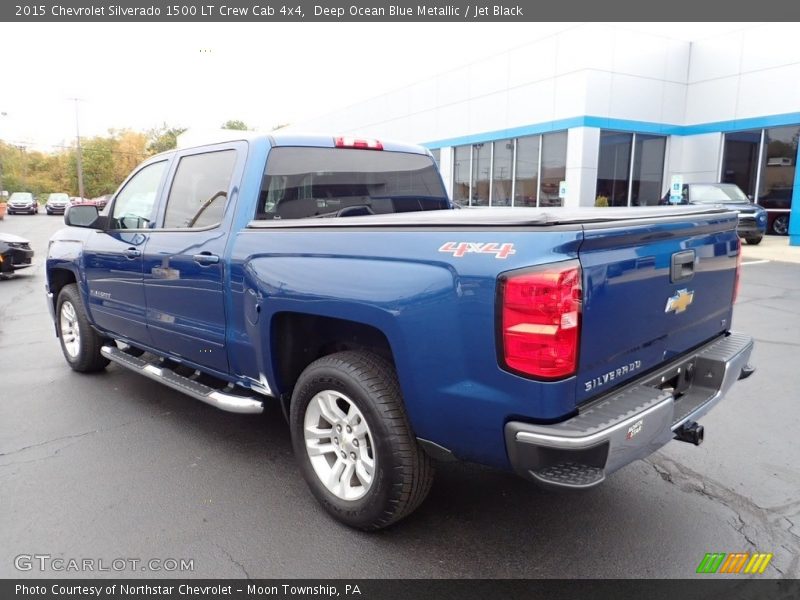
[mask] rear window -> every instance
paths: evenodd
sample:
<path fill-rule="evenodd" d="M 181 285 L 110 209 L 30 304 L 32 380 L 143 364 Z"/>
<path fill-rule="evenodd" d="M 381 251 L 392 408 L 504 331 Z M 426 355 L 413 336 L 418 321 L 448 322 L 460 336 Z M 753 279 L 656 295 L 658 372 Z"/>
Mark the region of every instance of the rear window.
<path fill-rule="evenodd" d="M 439 174 L 431 157 L 418 154 L 370 150 L 296 147 L 281 147 L 270 151 L 257 208 L 256 219 L 291 219 L 337 217 L 447 209 L 449 205 Z"/>

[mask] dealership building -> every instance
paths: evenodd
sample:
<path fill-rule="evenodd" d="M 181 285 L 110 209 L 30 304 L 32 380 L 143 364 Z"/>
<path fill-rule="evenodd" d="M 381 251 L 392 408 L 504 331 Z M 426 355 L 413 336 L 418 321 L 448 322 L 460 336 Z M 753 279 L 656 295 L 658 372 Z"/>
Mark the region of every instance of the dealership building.
<path fill-rule="evenodd" d="M 315 119 L 293 125 L 290 129 L 319 130 L 416 141 L 432 149 L 452 198 L 465 206 L 639 206 L 659 204 L 673 182 L 733 182 L 770 212 L 769 230 L 784 234 L 791 230 L 791 244 L 800 245 L 800 214 L 790 219 L 793 196 L 795 212 L 800 212 L 800 175 L 796 170 L 800 126 L 800 24 L 748 24 L 690 41 L 669 36 L 674 25 L 665 24 L 663 34 L 631 26 L 603 24 L 574 25 L 557 32 L 532 38 L 523 45 Z"/>

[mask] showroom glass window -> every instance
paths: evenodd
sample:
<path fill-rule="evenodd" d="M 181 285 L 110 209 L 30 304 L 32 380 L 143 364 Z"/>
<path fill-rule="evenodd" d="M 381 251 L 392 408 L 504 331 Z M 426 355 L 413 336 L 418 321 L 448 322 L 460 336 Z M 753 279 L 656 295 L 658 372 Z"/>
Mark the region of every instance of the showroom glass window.
<path fill-rule="evenodd" d="M 723 157 L 723 165 L 721 182 L 728 183 L 733 183 L 739 186 L 745 193 L 751 197 L 755 195 L 759 152 L 761 137 L 761 130 L 754 130 L 725 134 Z"/>
<path fill-rule="evenodd" d="M 666 141 L 664 136 L 603 130 L 600 134 L 596 198 L 605 197 L 609 206 L 642 206 L 659 204 L 662 194 L 663 176 Z"/>
<path fill-rule="evenodd" d="M 662 136 L 640 134 L 635 135 L 631 190 L 631 206 L 637 206 L 658 205 L 661 199 L 666 142 L 666 138 Z"/>
<path fill-rule="evenodd" d="M 560 183 L 566 178 L 567 131 L 560 131 L 546 134 L 498 140 L 453 148 L 453 199 L 463 205 L 482 206 L 513 206 L 517 207 L 562 206 L 562 200 L 559 196 Z"/>
<path fill-rule="evenodd" d="M 512 188 L 514 145 L 512 138 L 493 142 L 493 160 L 492 171 L 491 206 L 512 206 Z"/>
<path fill-rule="evenodd" d="M 784 235 L 788 234 L 788 222 L 791 206 L 796 167 L 800 126 L 794 125 L 780 127 L 725 133 L 723 157 L 720 175 L 721 182 L 735 183 L 756 202 L 768 210 L 768 232 Z"/>
<path fill-rule="evenodd" d="M 533 207 L 537 206 L 538 188 L 539 156 L 541 141 L 541 136 L 529 136 L 516 139 L 516 166 L 515 179 L 514 206 L 526 206 Z"/>
<path fill-rule="evenodd" d="M 601 131 L 600 138 L 596 198 L 606 197 L 609 206 L 627 206 L 630 171 L 630 159 L 634 134 L 610 131 Z"/>
<path fill-rule="evenodd" d="M 472 169 L 471 206 L 489 206 L 489 195 L 491 164 L 491 143 L 480 143 L 472 145 Z"/>
<path fill-rule="evenodd" d="M 540 184 L 539 199 L 539 207 L 562 206 L 562 200 L 559 196 L 560 183 L 566 179 L 566 163 L 567 131 L 542 135 Z"/>
<path fill-rule="evenodd" d="M 462 205 L 469 205 L 470 182 L 471 178 L 470 172 L 471 158 L 470 159 L 471 145 L 455 147 L 453 150 L 454 157 L 453 161 L 454 165 L 453 176 L 453 200 Z"/>
<path fill-rule="evenodd" d="M 796 126 L 773 128 L 765 130 L 764 142 L 765 146 L 757 197 L 758 203 L 769 209 L 790 209 L 794 184 L 800 127 Z"/>

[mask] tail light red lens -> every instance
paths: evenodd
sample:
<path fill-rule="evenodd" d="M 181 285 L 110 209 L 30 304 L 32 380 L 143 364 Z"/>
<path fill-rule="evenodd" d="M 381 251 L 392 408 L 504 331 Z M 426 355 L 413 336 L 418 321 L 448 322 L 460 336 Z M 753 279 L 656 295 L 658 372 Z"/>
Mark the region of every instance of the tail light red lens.
<path fill-rule="evenodd" d="M 736 263 L 734 284 L 733 293 L 733 302 L 735 303 L 737 299 L 739 291 L 740 283 L 740 276 L 742 257 L 742 244 L 741 239 L 737 239 L 737 254 Z"/>
<path fill-rule="evenodd" d="M 581 271 L 578 261 L 569 261 L 560 264 L 502 274 L 499 284 L 500 337 L 502 346 L 501 361 L 507 369 L 532 377 L 551 380 L 568 377 L 576 373 L 581 323 L 581 298 L 582 294 Z"/>

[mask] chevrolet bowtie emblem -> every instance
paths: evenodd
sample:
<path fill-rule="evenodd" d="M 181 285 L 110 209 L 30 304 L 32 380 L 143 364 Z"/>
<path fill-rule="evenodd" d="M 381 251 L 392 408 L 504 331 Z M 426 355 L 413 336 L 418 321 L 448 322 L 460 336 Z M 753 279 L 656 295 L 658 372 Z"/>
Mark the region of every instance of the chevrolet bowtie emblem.
<path fill-rule="evenodd" d="M 676 292 L 674 296 L 668 298 L 665 309 L 665 314 L 673 311 L 677 314 L 684 312 L 693 301 L 694 292 L 686 289 L 683 289 Z"/>

